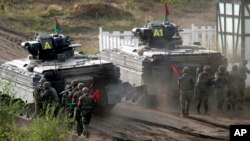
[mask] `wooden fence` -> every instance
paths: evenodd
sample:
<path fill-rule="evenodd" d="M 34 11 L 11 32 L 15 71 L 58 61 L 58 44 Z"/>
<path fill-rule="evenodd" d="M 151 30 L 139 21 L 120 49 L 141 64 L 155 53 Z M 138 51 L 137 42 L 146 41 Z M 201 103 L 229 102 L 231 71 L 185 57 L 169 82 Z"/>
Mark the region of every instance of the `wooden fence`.
<path fill-rule="evenodd" d="M 207 26 L 208 27 L 203 26 L 200 28 L 199 28 L 193 24 L 192 23 L 191 28 L 185 28 L 181 31 L 180 32 L 180 36 L 181 34 L 183 40 L 183 44 L 186 45 L 192 44 L 196 42 L 198 42 L 204 47 L 208 49 L 216 49 L 217 51 L 216 29 L 215 27 Z M 100 27 L 99 30 L 99 46 L 100 52 L 106 49 L 120 48 L 121 46 L 126 45 L 135 45 L 138 43 L 138 39 L 136 39 L 133 35 L 131 31 L 125 31 L 121 32 L 119 31 L 115 31 L 111 32 L 103 31 L 102 27 Z"/>

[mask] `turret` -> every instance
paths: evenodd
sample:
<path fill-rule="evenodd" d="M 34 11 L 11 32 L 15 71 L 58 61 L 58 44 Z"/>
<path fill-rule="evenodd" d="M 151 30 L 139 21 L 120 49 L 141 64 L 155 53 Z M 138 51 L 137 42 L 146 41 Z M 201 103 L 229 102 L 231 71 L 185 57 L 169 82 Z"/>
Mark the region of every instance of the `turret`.
<path fill-rule="evenodd" d="M 74 56 L 74 48 L 77 47 L 82 46 L 79 44 L 71 44 L 71 39 L 70 41 L 69 36 L 65 36 L 62 34 L 53 34 L 49 35 L 46 35 L 36 36 L 36 39 L 33 41 L 29 41 L 23 42 L 21 43 L 22 47 L 26 49 L 33 57 L 34 59 L 47 60 L 66 59 L 70 58 Z"/>
<path fill-rule="evenodd" d="M 162 23 L 160 22 L 154 22 L 156 23 L 151 22 L 147 22 L 147 24 L 143 27 L 137 28 L 133 28 L 132 31 L 134 33 L 135 37 L 138 37 L 140 41 L 140 44 L 147 45 L 149 46 L 147 47 L 158 48 L 162 48 L 173 49 L 177 46 L 182 44 L 182 40 L 180 36 L 179 35 L 178 27 L 174 24 L 169 22 L 168 19 L 169 12 L 167 3 L 164 7 L 165 9 L 165 15 Z"/>
<path fill-rule="evenodd" d="M 182 40 L 180 36 L 179 35 L 178 27 L 175 25 L 171 23 L 146 23 L 148 24 L 144 27 L 138 28 L 133 28 L 132 31 L 134 33 L 135 37 L 138 37 L 140 41 L 140 44 L 147 45 L 152 48 L 162 48 L 173 49 L 177 46 L 182 44 Z"/>

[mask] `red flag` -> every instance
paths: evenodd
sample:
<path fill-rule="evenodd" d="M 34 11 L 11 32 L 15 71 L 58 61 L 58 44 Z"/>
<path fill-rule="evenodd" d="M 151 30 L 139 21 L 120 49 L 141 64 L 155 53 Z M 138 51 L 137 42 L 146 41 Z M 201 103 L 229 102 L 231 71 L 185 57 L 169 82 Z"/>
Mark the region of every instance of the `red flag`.
<path fill-rule="evenodd" d="M 165 16 L 168 16 L 169 14 L 169 10 L 168 5 L 169 4 L 165 3 L 165 10 L 164 8 L 165 12 Z"/>
<path fill-rule="evenodd" d="M 168 23 L 169 21 L 168 22 L 169 9 L 167 3 L 166 3 L 164 7 L 165 7 L 164 11 L 165 15 L 164 16 L 163 23 Z"/>
<path fill-rule="evenodd" d="M 178 69 L 175 67 L 177 66 L 171 65 L 171 68 L 175 75 L 179 78 L 180 76 Z"/>
<path fill-rule="evenodd" d="M 92 98 L 95 102 L 99 100 L 100 99 L 100 95 L 99 90 L 96 90 L 93 95 Z"/>

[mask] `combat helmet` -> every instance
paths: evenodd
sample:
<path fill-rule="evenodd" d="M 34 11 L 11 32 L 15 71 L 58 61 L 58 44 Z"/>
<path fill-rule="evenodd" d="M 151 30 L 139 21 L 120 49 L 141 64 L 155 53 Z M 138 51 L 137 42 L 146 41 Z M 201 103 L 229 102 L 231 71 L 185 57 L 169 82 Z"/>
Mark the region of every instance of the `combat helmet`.
<path fill-rule="evenodd" d="M 184 67 L 183 69 L 183 73 L 189 73 L 190 71 L 189 67 Z"/>
<path fill-rule="evenodd" d="M 78 83 L 77 88 L 80 90 L 82 90 L 83 86 L 84 88 L 84 83 Z"/>
<path fill-rule="evenodd" d="M 40 84 L 43 85 L 43 83 L 47 81 L 46 78 L 42 77 L 39 81 Z"/>
<path fill-rule="evenodd" d="M 243 65 L 245 65 L 249 62 L 245 59 L 243 59 L 242 62 Z"/>
<path fill-rule="evenodd" d="M 74 79 L 73 81 L 72 79 L 71 84 L 73 87 L 77 87 L 77 83 Z"/>
<path fill-rule="evenodd" d="M 238 70 L 238 66 L 237 65 L 233 65 L 232 67 L 232 71 L 237 71 Z"/>
<path fill-rule="evenodd" d="M 73 87 L 69 84 L 68 84 L 65 86 L 65 90 L 70 89 Z"/>
<path fill-rule="evenodd" d="M 221 65 L 218 67 L 218 71 L 223 72 L 225 71 L 225 66 L 223 65 Z"/>
<path fill-rule="evenodd" d="M 208 65 L 206 65 L 205 67 L 204 65 L 203 71 L 205 72 L 209 72 L 211 69 L 212 68 Z"/>
<path fill-rule="evenodd" d="M 82 90 L 83 95 L 84 94 L 88 94 L 89 90 L 87 87 L 83 87 Z"/>
<path fill-rule="evenodd" d="M 50 82 L 46 81 L 43 83 L 43 87 L 46 89 L 48 89 L 50 86 Z"/>

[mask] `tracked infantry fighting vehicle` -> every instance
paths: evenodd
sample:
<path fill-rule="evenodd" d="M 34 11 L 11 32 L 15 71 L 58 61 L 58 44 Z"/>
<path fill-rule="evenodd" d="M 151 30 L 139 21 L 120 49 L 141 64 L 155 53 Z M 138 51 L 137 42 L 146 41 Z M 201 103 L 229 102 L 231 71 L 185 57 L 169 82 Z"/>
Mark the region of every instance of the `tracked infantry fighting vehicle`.
<path fill-rule="evenodd" d="M 119 84 L 118 75 L 115 71 L 113 64 L 93 56 L 93 57 L 88 56 L 80 54 L 74 51 L 74 48 L 80 46 L 79 44 L 72 44 L 68 36 L 65 36 L 61 34 L 54 34 L 48 35 L 37 36 L 35 41 L 31 41 L 23 42 L 22 45 L 28 51 L 30 55 L 25 59 L 21 59 L 9 61 L 4 63 L 0 65 L 0 76 L 2 84 L 9 84 L 11 92 L 6 92 L 6 86 L 1 84 L 1 97 L 6 96 L 8 93 L 12 98 L 20 100 L 27 104 L 33 105 L 34 101 L 33 92 L 35 87 L 38 85 L 40 79 L 44 77 L 48 80 L 57 91 L 59 93 L 64 90 L 66 84 L 68 84 L 73 80 L 80 82 L 82 82 L 88 86 L 93 85 L 94 89 L 99 89 L 100 93 L 100 99 L 98 104 L 104 106 L 113 105 L 120 101 L 120 93 L 117 88 Z"/>
<path fill-rule="evenodd" d="M 182 38 L 180 37 L 178 27 L 171 23 L 166 23 L 156 22 L 154 23 L 147 23 L 144 27 L 134 28 L 132 30 L 134 37 L 139 39 L 139 43 L 136 45 L 127 45 L 119 48 L 115 47 L 114 49 L 106 49 L 101 52 L 101 58 L 114 63 L 118 67 L 120 68 L 120 78 L 126 91 L 124 91 L 124 100 L 126 100 L 138 103 L 145 96 L 160 95 L 162 96 L 171 95 L 179 96 L 176 93 L 178 89 L 177 84 L 178 78 L 181 74 L 183 67 L 189 67 L 195 77 L 197 67 L 201 67 L 205 65 L 210 65 L 214 73 L 220 64 L 227 65 L 227 59 L 220 53 L 212 50 L 208 50 L 197 45 L 182 45 Z"/>

